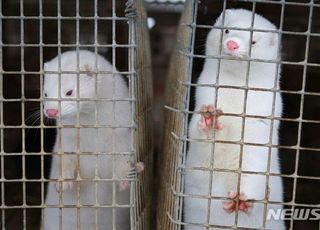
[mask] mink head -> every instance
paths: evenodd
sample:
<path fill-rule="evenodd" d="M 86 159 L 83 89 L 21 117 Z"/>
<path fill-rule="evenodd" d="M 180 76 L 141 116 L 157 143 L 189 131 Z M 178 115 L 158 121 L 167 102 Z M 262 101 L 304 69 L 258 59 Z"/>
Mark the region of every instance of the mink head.
<path fill-rule="evenodd" d="M 240 58 L 245 58 L 250 57 L 256 59 L 273 60 L 277 59 L 278 53 L 279 51 L 278 36 L 276 27 L 266 19 L 257 14 L 254 14 L 250 11 L 242 9 L 228 9 L 219 16 L 213 28 L 210 32 L 207 39 L 206 49 L 207 55 L 226 55 Z M 252 19 L 253 23 L 252 38 L 250 29 L 252 25 Z M 269 30 L 267 31 L 254 31 L 256 30 Z M 218 28 L 216 27 L 224 27 L 224 29 Z M 251 52 L 249 51 L 251 46 Z"/>
<path fill-rule="evenodd" d="M 77 113 L 77 111 L 81 112 L 86 105 L 94 103 L 89 99 L 94 99 L 96 94 L 96 70 L 96 66 L 101 66 L 101 62 L 107 62 L 100 55 L 96 57 L 94 53 L 87 51 L 82 51 L 78 52 L 72 51 L 63 53 L 60 57 L 57 57 L 44 64 L 44 83 L 43 87 L 44 107 L 44 113 L 47 117 L 55 119 L 59 116 L 62 118 L 67 117 L 74 117 Z M 78 106 L 76 99 L 82 99 Z M 59 107 L 59 99 L 61 103 Z"/>

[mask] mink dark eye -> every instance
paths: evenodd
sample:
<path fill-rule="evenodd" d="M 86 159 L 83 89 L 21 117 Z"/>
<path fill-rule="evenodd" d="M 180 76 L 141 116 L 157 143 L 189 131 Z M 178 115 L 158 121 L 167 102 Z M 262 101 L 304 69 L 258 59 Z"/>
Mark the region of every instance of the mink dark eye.
<path fill-rule="evenodd" d="M 67 96 L 71 96 L 73 92 L 73 90 L 68 90 L 70 91 L 67 91 L 65 95 Z"/>
<path fill-rule="evenodd" d="M 228 34 L 229 32 L 229 30 L 227 28 L 225 31 L 225 34 Z"/>
<path fill-rule="evenodd" d="M 252 41 L 252 45 L 256 44 L 256 41 Z"/>

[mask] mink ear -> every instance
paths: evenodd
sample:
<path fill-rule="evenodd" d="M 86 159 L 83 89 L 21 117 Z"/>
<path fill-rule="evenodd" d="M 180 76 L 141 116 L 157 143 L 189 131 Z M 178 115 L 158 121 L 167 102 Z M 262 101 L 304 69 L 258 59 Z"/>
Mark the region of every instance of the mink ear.
<path fill-rule="evenodd" d="M 232 12 L 232 10 L 230 9 L 226 9 L 225 11 L 225 15 L 230 15 Z"/>
<path fill-rule="evenodd" d="M 43 70 L 49 69 L 48 68 L 48 64 L 46 63 L 45 62 L 43 66 Z"/>
<path fill-rule="evenodd" d="M 271 33 L 270 40 L 270 44 L 269 42 L 270 46 L 274 46 L 278 44 L 278 34 L 276 33 Z"/>
<path fill-rule="evenodd" d="M 82 69 L 84 70 L 87 75 L 87 76 L 92 77 L 96 76 L 95 75 L 95 73 L 93 69 L 89 64 L 85 64 Z"/>
<path fill-rule="evenodd" d="M 219 17 L 218 17 L 216 21 L 216 25 L 222 25 L 223 19 L 224 17 L 224 24 L 228 24 L 225 22 L 227 22 L 228 14 L 229 16 L 232 12 L 232 10 L 228 9 L 225 10 L 225 11 L 221 13 Z"/>

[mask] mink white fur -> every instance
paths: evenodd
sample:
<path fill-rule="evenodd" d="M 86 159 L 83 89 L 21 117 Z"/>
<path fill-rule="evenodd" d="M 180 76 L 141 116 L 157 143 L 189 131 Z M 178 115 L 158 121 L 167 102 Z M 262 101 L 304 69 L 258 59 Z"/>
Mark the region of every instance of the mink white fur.
<path fill-rule="evenodd" d="M 222 126 L 221 130 L 213 130 L 208 134 L 198 128 L 202 114 L 193 114 L 190 122 L 188 135 L 191 140 L 187 154 L 185 182 L 185 192 L 188 196 L 184 200 L 184 221 L 196 225 L 186 225 L 184 230 L 205 230 L 199 225 L 204 224 L 230 226 L 235 224 L 235 211 L 229 213 L 224 210 L 224 203 L 227 199 L 212 199 L 209 205 L 208 196 L 228 198 L 228 193 L 239 191 L 244 194 L 248 200 L 260 201 L 266 199 L 279 202 L 283 202 L 283 190 L 281 177 L 270 176 L 267 183 L 267 177 L 253 172 L 265 173 L 269 171 L 273 173 L 280 173 L 278 154 L 278 150 L 273 147 L 270 153 L 270 171 L 268 167 L 269 148 L 257 145 L 272 144 L 277 146 L 279 121 L 274 119 L 273 124 L 268 116 L 280 117 L 282 112 L 282 102 L 280 94 L 264 90 L 279 89 L 279 83 L 278 74 L 280 70 L 276 63 L 271 63 L 251 61 L 248 69 L 248 62 L 242 59 L 249 58 L 273 61 L 279 60 L 280 49 L 277 28 L 266 19 L 255 13 L 253 29 L 270 30 L 275 32 L 254 32 L 250 41 L 250 31 L 231 29 L 235 27 L 247 29 L 251 27 L 253 12 L 242 9 L 226 9 L 223 25 L 223 12 L 216 21 L 215 26 L 231 27 L 226 29 L 213 28 L 209 33 L 206 43 L 206 56 L 224 56 L 220 63 L 218 59 L 206 58 L 203 70 L 198 80 L 197 84 L 216 84 L 220 86 L 246 87 L 246 79 L 248 70 L 248 87 L 261 88 L 262 90 L 248 90 L 247 99 L 245 89 L 229 88 L 219 88 L 216 97 L 216 88 L 208 86 L 198 86 L 196 90 L 196 98 L 195 111 L 201 111 L 202 107 L 210 104 L 224 112 L 218 119 Z M 264 203 L 253 202 L 253 207 L 246 212 L 239 211 L 237 226 L 247 228 L 257 228 L 262 227 L 264 219 Z M 230 114 L 243 114 L 247 116 L 263 116 L 258 118 L 252 117 L 246 117 L 244 123 L 244 130 L 243 141 L 254 145 L 245 144 L 241 152 L 241 144 L 231 143 L 229 142 L 241 142 L 243 117 L 230 116 Z M 284 222 L 271 220 L 266 222 L 267 229 L 281 230 L 286 228 Z M 227 172 L 222 170 L 238 170 L 254 173 L 242 173 L 238 191 L 238 172 Z M 233 41 L 237 46 L 235 52 L 230 52 L 227 46 L 227 41 Z M 274 205 L 268 204 L 266 209 L 281 209 L 282 205 Z M 210 172 L 213 168 L 221 170 L 212 172 L 212 186 L 210 187 Z M 213 143 L 212 137 L 217 141 L 225 141 L 230 143 Z M 208 204 L 210 209 L 209 220 L 207 219 L 208 211 Z M 272 140 L 268 140 L 272 129 Z M 273 101 L 275 110 L 273 115 Z M 251 45 L 251 54 L 248 53 Z M 239 158 L 242 151 L 242 159 Z M 209 229 L 219 229 L 213 227 Z"/>
<path fill-rule="evenodd" d="M 95 229 L 96 224 L 99 229 L 110 229 L 114 226 L 122 230 L 130 229 L 129 207 L 115 208 L 109 207 L 117 205 L 129 205 L 129 190 L 119 192 L 119 182 L 109 181 L 124 179 L 131 168 L 131 157 L 120 153 L 129 153 L 131 149 L 131 132 L 129 127 L 131 123 L 131 108 L 129 100 L 129 92 L 125 82 L 121 75 L 111 73 L 116 71 L 109 62 L 99 55 L 83 50 L 78 52 L 72 51 L 66 52 L 44 64 L 44 83 L 43 88 L 44 98 L 44 112 L 46 116 L 56 119 L 57 126 L 62 124 L 62 128 L 56 129 L 58 133 L 54 147 L 53 153 L 63 153 L 63 155 L 53 154 L 50 176 L 51 181 L 60 179 L 59 183 L 49 182 L 46 203 L 47 207 L 53 204 L 52 208 L 48 207 L 44 209 L 44 228 L 48 230 L 58 229 L 61 221 L 63 229 L 78 229 L 79 225 L 83 229 Z M 59 112 L 55 116 L 48 114 L 49 109 Z M 55 205 L 61 205 L 70 206 L 59 209 Z M 58 101 L 59 93 L 61 97 L 61 106 Z M 66 73 L 62 71 L 72 71 L 77 73 Z M 78 205 L 88 206 L 77 209 Z M 94 205 L 103 206 L 110 206 L 95 208 Z M 106 71 L 109 73 L 99 73 L 99 71 Z M 77 123 L 77 113 L 80 117 Z M 81 125 L 78 130 L 75 125 Z M 94 125 L 101 126 L 94 129 Z M 79 102 L 72 100 L 78 98 Z M 77 178 L 83 180 L 76 182 Z M 98 99 L 98 101 L 90 100 L 91 99 Z M 59 75 L 60 69 L 63 73 Z"/>

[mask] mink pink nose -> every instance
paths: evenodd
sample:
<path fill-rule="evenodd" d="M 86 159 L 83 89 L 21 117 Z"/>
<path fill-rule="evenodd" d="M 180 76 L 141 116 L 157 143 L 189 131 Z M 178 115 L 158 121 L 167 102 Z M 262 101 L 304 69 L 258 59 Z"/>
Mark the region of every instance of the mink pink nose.
<path fill-rule="evenodd" d="M 46 111 L 48 116 L 53 118 L 57 117 L 58 113 L 58 110 L 56 109 L 47 109 Z"/>
<path fill-rule="evenodd" d="M 239 47 L 238 43 L 232 40 L 230 40 L 227 42 L 227 46 L 228 50 L 233 51 L 239 48 Z"/>

